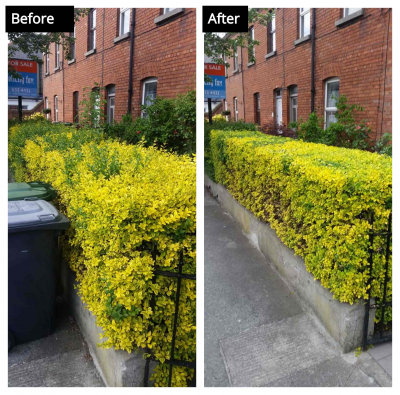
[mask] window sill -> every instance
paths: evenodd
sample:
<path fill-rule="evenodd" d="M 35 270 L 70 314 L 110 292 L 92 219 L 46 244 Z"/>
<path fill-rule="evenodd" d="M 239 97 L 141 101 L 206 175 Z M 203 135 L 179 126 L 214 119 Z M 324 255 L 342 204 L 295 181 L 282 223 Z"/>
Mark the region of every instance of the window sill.
<path fill-rule="evenodd" d="M 276 56 L 277 51 L 276 53 L 276 51 L 273 51 L 271 52 L 266 55 L 265 54 L 265 59 L 268 59 L 274 56 Z"/>
<path fill-rule="evenodd" d="M 294 45 L 296 46 L 309 41 L 311 37 L 310 35 L 311 34 L 307 35 L 294 41 Z"/>
<path fill-rule="evenodd" d="M 96 48 L 95 48 L 91 50 L 90 50 L 85 53 L 85 57 L 87 57 L 95 53 L 96 53 Z"/>
<path fill-rule="evenodd" d="M 49 76 L 50 74 L 51 73 L 47 72 L 46 71 L 45 76 Z"/>
<path fill-rule="evenodd" d="M 114 44 L 115 44 L 126 39 L 130 37 L 130 33 L 129 31 L 119 36 L 114 38 L 113 40 Z"/>
<path fill-rule="evenodd" d="M 167 21 L 184 12 L 184 8 L 177 8 L 175 9 L 154 19 L 154 23 L 156 24 L 160 24 Z"/>
<path fill-rule="evenodd" d="M 251 66 L 255 65 L 255 62 L 249 62 L 248 64 L 247 62 L 247 67 L 251 67 Z"/>
<path fill-rule="evenodd" d="M 336 27 L 340 27 L 350 22 L 363 16 L 364 14 L 364 9 L 362 9 L 352 14 L 340 19 L 334 22 Z"/>
<path fill-rule="evenodd" d="M 60 67 L 57 67 L 52 70 L 55 72 L 56 72 L 60 70 Z"/>
<path fill-rule="evenodd" d="M 75 63 L 75 61 L 77 60 L 74 59 L 70 60 L 66 63 L 68 63 L 68 65 Z"/>
<path fill-rule="evenodd" d="M 232 75 L 238 74 L 239 73 L 239 69 L 235 69 L 237 70 L 233 70 Z"/>

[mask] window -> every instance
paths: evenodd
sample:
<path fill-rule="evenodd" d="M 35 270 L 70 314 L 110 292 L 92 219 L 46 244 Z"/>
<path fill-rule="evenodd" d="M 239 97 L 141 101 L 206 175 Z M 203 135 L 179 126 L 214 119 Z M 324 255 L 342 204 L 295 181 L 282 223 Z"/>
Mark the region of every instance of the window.
<path fill-rule="evenodd" d="M 276 51 L 276 28 L 275 15 L 273 15 L 273 18 L 269 24 L 269 34 L 268 38 L 269 44 L 268 53 Z"/>
<path fill-rule="evenodd" d="M 60 53 L 60 44 L 56 43 L 56 47 L 55 62 L 55 67 L 57 70 L 60 66 L 60 57 L 59 59 Z"/>
<path fill-rule="evenodd" d="M 326 81 L 325 86 L 325 128 L 328 128 L 331 123 L 337 122 L 336 115 L 337 109 L 336 105 L 336 101 L 339 96 L 339 78 L 333 78 Z"/>
<path fill-rule="evenodd" d="M 73 93 L 73 122 L 78 123 L 79 123 L 79 93 L 80 92 L 76 91 L 74 92 Z"/>
<path fill-rule="evenodd" d="M 45 109 L 48 109 L 49 107 L 48 103 L 48 99 L 49 98 L 45 97 Z M 49 120 L 49 114 L 50 113 L 46 112 L 46 119 Z"/>
<path fill-rule="evenodd" d="M 282 91 L 281 89 L 277 89 L 275 92 L 275 107 L 276 111 L 275 118 L 275 122 L 280 125 L 281 123 L 282 125 Z"/>
<path fill-rule="evenodd" d="M 302 38 L 310 34 L 310 8 L 300 8 L 300 21 L 299 25 L 300 27 L 299 38 Z"/>
<path fill-rule="evenodd" d="M 119 22 L 119 35 L 122 35 L 128 32 L 129 32 L 130 14 L 130 8 L 122 8 L 120 9 Z"/>
<path fill-rule="evenodd" d="M 238 115 L 238 102 L 237 97 L 234 97 L 233 101 L 234 103 L 234 118 L 236 122 L 237 122 L 239 118 Z"/>
<path fill-rule="evenodd" d="M 292 85 L 289 90 L 290 102 L 290 122 L 297 122 L 298 116 L 298 90 L 296 85 Z"/>
<path fill-rule="evenodd" d="M 177 8 L 164 8 L 163 11 L 164 9 L 163 13 L 165 14 Z"/>
<path fill-rule="evenodd" d="M 157 91 L 157 79 L 155 78 L 151 78 L 144 81 L 143 84 L 142 105 L 150 106 L 155 99 L 156 99 Z M 146 114 L 145 110 L 142 110 L 142 117 L 146 118 Z"/>
<path fill-rule="evenodd" d="M 253 42 L 255 38 L 254 27 L 250 27 L 249 30 L 249 39 L 248 58 L 248 62 L 250 63 L 254 63 L 255 61 L 255 46 L 251 44 Z"/>
<path fill-rule="evenodd" d="M 107 121 L 109 124 L 113 124 L 114 122 L 115 108 L 115 85 L 109 85 L 107 88 Z"/>
<path fill-rule="evenodd" d="M 261 124 L 260 113 L 260 97 L 259 93 L 255 93 L 254 95 L 254 99 L 255 117 L 255 123 L 259 125 Z"/>
<path fill-rule="evenodd" d="M 50 70 L 49 55 L 48 51 L 46 54 L 46 74 L 49 74 Z"/>
<path fill-rule="evenodd" d="M 57 122 L 58 122 L 58 96 L 56 96 L 58 95 L 54 96 L 54 121 Z"/>
<path fill-rule="evenodd" d="M 92 50 L 96 48 L 96 9 L 91 9 L 89 13 L 89 21 L 88 26 L 89 30 L 88 35 L 88 51 Z"/>
<path fill-rule="evenodd" d="M 101 114 L 100 107 L 100 90 L 97 86 L 96 88 L 93 88 L 92 90 L 94 94 L 94 101 L 93 108 L 94 112 L 93 117 L 93 125 L 96 129 L 97 128 L 100 126 L 100 118 Z"/>
<path fill-rule="evenodd" d="M 344 8 L 343 11 L 343 17 L 346 17 L 353 14 L 354 13 L 361 10 L 363 8 Z"/>
<path fill-rule="evenodd" d="M 71 60 L 74 60 L 75 58 L 75 42 L 71 43 L 70 42 L 69 52 L 69 56 Z M 70 33 L 70 37 L 75 38 L 75 23 L 74 25 L 74 31 Z"/>
<path fill-rule="evenodd" d="M 239 69 L 238 62 L 238 55 L 237 48 L 235 48 L 235 50 L 233 60 L 233 71 L 237 71 Z"/>

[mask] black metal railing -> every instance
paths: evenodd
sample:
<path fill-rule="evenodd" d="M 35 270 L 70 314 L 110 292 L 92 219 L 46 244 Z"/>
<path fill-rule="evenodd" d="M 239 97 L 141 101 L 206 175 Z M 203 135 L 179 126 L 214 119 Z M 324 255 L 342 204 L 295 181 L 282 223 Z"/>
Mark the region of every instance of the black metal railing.
<path fill-rule="evenodd" d="M 155 267 L 154 271 L 154 275 L 152 279 L 153 284 L 155 284 L 157 276 L 163 276 L 177 279 L 177 288 L 175 300 L 175 309 L 173 327 L 170 356 L 170 359 L 162 362 L 169 365 L 168 387 L 171 387 L 173 367 L 178 366 L 189 368 L 194 370 L 194 377 L 188 384 L 194 388 L 196 385 L 196 362 L 175 359 L 175 347 L 176 335 L 178 324 L 179 308 L 182 280 L 196 281 L 196 275 L 182 273 L 184 250 L 181 250 L 179 254 L 178 272 L 162 271 L 164 270 L 157 269 L 156 261 L 157 257 L 157 245 L 153 244 L 152 255 Z M 144 387 L 149 387 L 150 361 L 158 361 L 152 353 L 151 349 L 146 348 L 147 359 L 146 361 L 144 377 Z M 153 312 L 155 308 L 155 294 L 153 293 L 150 303 L 150 306 Z M 154 321 L 149 324 L 149 332 L 154 325 Z"/>
<path fill-rule="evenodd" d="M 369 265 L 369 278 L 367 284 L 369 287 L 367 292 L 368 296 L 365 308 L 363 343 L 363 350 L 366 351 L 369 345 L 380 343 L 393 340 L 391 331 L 385 331 L 385 315 L 387 307 L 392 306 L 392 302 L 387 300 L 387 291 L 389 267 L 389 262 L 391 254 L 390 250 L 392 234 L 392 216 L 391 212 L 388 219 L 387 232 L 374 232 L 374 216 L 371 212 L 369 221 L 371 225 L 371 230 L 369 234 L 369 255 L 368 259 Z M 371 304 L 371 291 L 373 278 L 373 257 L 375 253 L 373 246 L 375 236 L 386 237 L 385 249 L 384 253 L 385 261 L 385 273 L 383 287 L 383 298 L 377 303 Z M 374 332 L 372 336 L 369 335 L 369 322 L 371 309 L 380 309 L 381 314 L 378 333 Z"/>

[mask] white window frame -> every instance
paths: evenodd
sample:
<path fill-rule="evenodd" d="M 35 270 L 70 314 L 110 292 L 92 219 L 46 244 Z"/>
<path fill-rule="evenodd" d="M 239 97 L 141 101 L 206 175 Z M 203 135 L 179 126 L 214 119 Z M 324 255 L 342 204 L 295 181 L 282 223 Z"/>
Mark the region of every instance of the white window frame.
<path fill-rule="evenodd" d="M 59 69 L 60 65 L 60 44 L 58 43 L 56 43 L 55 60 L 55 68 L 58 69 Z"/>
<path fill-rule="evenodd" d="M 238 101 L 237 97 L 234 97 L 234 116 L 235 122 L 238 122 Z"/>
<path fill-rule="evenodd" d="M 45 97 L 45 107 L 46 109 L 50 108 L 48 106 L 48 97 Z M 49 120 L 49 114 L 47 111 L 46 115 L 46 119 Z"/>
<path fill-rule="evenodd" d="M 289 90 L 290 114 L 289 116 L 290 122 L 297 122 L 298 118 L 298 89 L 297 85 L 294 85 L 289 88 Z M 293 109 L 296 108 L 296 118 L 294 121 L 293 116 Z M 295 98 L 297 99 L 297 103 L 295 106 L 293 103 L 293 99 Z M 297 90 L 296 93 L 293 93 L 293 89 L 295 86 Z"/>
<path fill-rule="evenodd" d="M 339 93 L 340 91 L 340 78 L 336 77 L 334 77 L 325 81 L 325 88 L 324 111 L 324 129 L 328 128 L 327 127 L 327 112 L 337 112 L 337 107 L 327 107 L 327 102 L 328 96 L 327 98 L 328 90 L 328 84 L 335 82 L 339 82 Z"/>
<path fill-rule="evenodd" d="M 354 13 L 359 11 L 363 9 L 361 8 L 343 8 L 343 17 L 346 17 L 353 14 Z M 353 10 L 351 13 L 350 10 Z"/>
<path fill-rule="evenodd" d="M 142 105 L 146 105 L 145 104 L 146 95 L 145 97 L 146 88 L 146 84 L 148 84 L 156 82 L 157 84 L 157 90 L 158 88 L 158 82 L 157 78 L 150 78 L 143 81 L 143 86 L 142 91 L 143 89 L 142 96 Z M 140 116 L 145 117 L 146 115 L 145 111 L 143 109 Z"/>
<path fill-rule="evenodd" d="M 167 13 L 172 11 L 176 9 L 177 8 L 163 8 L 163 14 L 167 14 Z"/>
<path fill-rule="evenodd" d="M 50 63 L 49 52 L 47 52 L 46 55 L 46 74 L 47 76 L 50 72 Z"/>
<path fill-rule="evenodd" d="M 120 36 L 128 32 L 129 32 L 130 14 L 130 8 L 120 8 L 119 21 L 119 34 Z M 127 25 L 127 29 L 125 32 L 125 23 L 127 19 L 128 21 Z"/>
<path fill-rule="evenodd" d="M 253 25 L 249 30 L 249 33 L 252 43 L 255 39 L 255 29 Z M 249 63 L 255 63 L 255 54 L 256 56 L 255 50 L 255 46 L 253 46 L 252 51 L 252 60 L 248 59 Z"/>
<path fill-rule="evenodd" d="M 112 124 L 114 123 L 115 116 L 115 84 L 113 84 L 107 87 L 107 123 Z M 111 86 L 113 86 L 114 88 L 114 92 L 110 94 L 110 90 Z M 110 117 L 110 113 L 111 107 L 113 110 L 113 115 L 114 116 Z M 112 97 L 114 100 L 114 104 L 112 105 L 110 104 Z"/>
<path fill-rule="evenodd" d="M 311 13 L 310 15 L 310 20 L 309 33 L 307 34 L 302 34 L 302 33 L 304 30 L 304 20 L 306 15 L 311 12 L 311 8 L 299 8 L 300 13 L 299 14 L 299 19 L 300 17 L 299 24 L 299 38 L 302 38 L 310 34 L 311 26 Z"/>
<path fill-rule="evenodd" d="M 89 46 L 88 51 L 96 49 L 96 17 L 97 15 L 96 8 L 94 8 L 89 11 Z"/>
<path fill-rule="evenodd" d="M 281 125 L 283 122 L 283 105 L 282 88 L 280 89 L 275 90 L 275 120 L 276 124 Z M 281 118 L 279 122 L 277 118 L 278 114 L 278 101 L 280 98 L 280 114 Z"/>
<path fill-rule="evenodd" d="M 271 21 L 270 26 L 269 39 L 270 37 L 270 45 L 269 52 L 273 52 L 276 51 L 276 23 L 275 14 L 274 14 Z M 271 44 L 272 42 L 272 46 Z"/>
<path fill-rule="evenodd" d="M 73 49 L 73 57 L 72 55 L 70 61 L 75 60 L 76 54 L 76 42 L 72 43 L 70 43 L 70 56 L 72 52 L 72 47 Z M 70 37 L 71 37 L 75 38 L 76 34 L 76 27 L 74 23 L 74 28 L 73 32 L 70 33 Z"/>
<path fill-rule="evenodd" d="M 56 94 L 54 97 L 54 111 L 55 109 L 54 120 L 56 122 L 58 122 L 58 97 Z"/>
<path fill-rule="evenodd" d="M 238 58 L 238 52 L 236 47 L 233 58 L 233 71 L 237 71 L 239 69 Z"/>

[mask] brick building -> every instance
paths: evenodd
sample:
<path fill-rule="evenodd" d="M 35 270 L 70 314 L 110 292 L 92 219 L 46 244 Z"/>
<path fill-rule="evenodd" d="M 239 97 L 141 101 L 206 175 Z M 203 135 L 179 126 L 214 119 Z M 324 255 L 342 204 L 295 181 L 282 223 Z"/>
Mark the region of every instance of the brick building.
<path fill-rule="evenodd" d="M 243 119 L 249 122 L 264 124 L 273 120 L 286 124 L 301 119 L 305 120 L 313 109 L 325 119 L 325 126 L 335 121 L 335 101 L 333 97 L 342 94 L 347 96 L 351 104 L 358 104 L 364 107 L 362 118 L 370 122 L 372 130 L 378 138 L 385 132 L 391 133 L 392 123 L 392 44 L 391 9 L 366 8 L 362 9 L 341 9 L 337 8 L 323 9 L 288 9 L 278 8 L 275 13 L 274 21 L 267 26 L 259 24 L 249 27 L 249 34 L 260 43 L 254 47 L 254 59 L 247 49 L 238 48 L 236 57 L 229 59 L 230 66 L 227 70 L 226 88 L 227 96 L 227 107 L 231 112 L 231 120 Z M 311 84 L 314 72 L 314 92 Z M 313 26 L 315 26 L 315 34 L 313 40 Z"/>
<path fill-rule="evenodd" d="M 45 108 L 51 108 L 51 113 L 48 117 L 53 121 L 68 122 L 79 121 L 79 104 L 83 98 L 85 87 L 96 90 L 96 83 L 106 89 L 100 91 L 106 101 L 105 112 L 109 121 L 120 121 L 128 111 L 130 58 L 132 54 L 131 112 L 134 117 L 141 116 L 141 104 L 156 96 L 170 98 L 195 88 L 196 52 L 196 16 L 195 9 L 169 8 L 158 9 L 154 8 L 121 9 L 117 8 L 90 9 L 89 14 L 76 22 L 74 32 L 76 43 L 69 48 L 71 61 L 67 59 L 67 50 L 60 45 L 52 43 L 49 54 L 43 55 L 44 75 L 43 92 Z M 133 45 L 131 49 L 132 31 L 133 29 Z"/>

